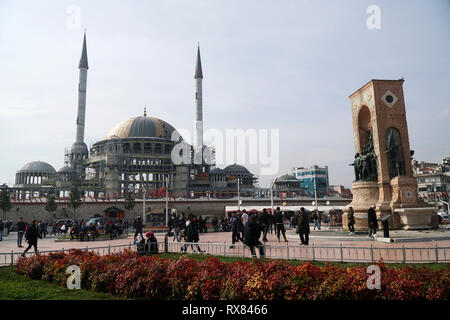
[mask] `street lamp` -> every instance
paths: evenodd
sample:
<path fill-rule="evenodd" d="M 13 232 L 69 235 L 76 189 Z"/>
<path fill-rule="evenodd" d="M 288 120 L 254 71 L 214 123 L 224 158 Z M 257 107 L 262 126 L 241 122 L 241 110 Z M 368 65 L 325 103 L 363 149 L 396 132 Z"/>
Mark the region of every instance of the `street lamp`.
<path fill-rule="evenodd" d="M 166 195 L 165 200 L 166 222 L 166 226 L 168 226 L 168 177 L 165 178 L 166 192 L 165 191 Z"/>
<path fill-rule="evenodd" d="M 143 220 L 144 226 L 147 222 L 145 211 L 145 201 L 146 191 L 145 187 L 142 188 L 143 192 L 143 205 L 142 210 Z"/>
<path fill-rule="evenodd" d="M 240 188 L 241 178 L 238 178 L 238 186 L 237 184 L 238 190 L 238 211 L 240 211 L 241 200 L 240 199 Z"/>
<path fill-rule="evenodd" d="M 316 212 L 318 212 L 318 208 L 317 197 L 316 182 L 316 178 L 314 176 L 313 180 L 314 178 L 314 190 L 315 200 Z"/>
<path fill-rule="evenodd" d="M 271 213 L 273 214 L 274 209 L 273 198 L 273 187 L 275 183 L 275 180 L 273 180 L 270 186 L 270 190 L 271 202 Z"/>

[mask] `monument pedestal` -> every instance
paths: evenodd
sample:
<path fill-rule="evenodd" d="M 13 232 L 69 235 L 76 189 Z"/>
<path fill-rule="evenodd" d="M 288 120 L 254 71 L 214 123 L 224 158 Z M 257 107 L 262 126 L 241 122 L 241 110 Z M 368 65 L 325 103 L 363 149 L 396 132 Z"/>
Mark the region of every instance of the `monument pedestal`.
<path fill-rule="evenodd" d="M 368 220 L 367 213 L 369 208 L 377 203 L 379 195 L 378 185 L 376 181 L 358 181 L 352 183 L 353 201 L 347 206 L 342 210 L 344 211 L 343 218 L 343 229 L 348 231 L 348 220 L 347 216 L 349 209 L 349 207 L 353 207 L 355 222 L 355 226 L 354 224 L 355 231 L 364 231 L 368 230 Z"/>
<path fill-rule="evenodd" d="M 400 228 L 404 230 L 418 230 L 429 229 L 434 228 L 432 221 L 432 213 L 437 210 L 437 208 L 431 207 L 425 207 L 421 208 L 399 208 L 394 210 L 394 214 L 398 215 L 400 220 Z"/>

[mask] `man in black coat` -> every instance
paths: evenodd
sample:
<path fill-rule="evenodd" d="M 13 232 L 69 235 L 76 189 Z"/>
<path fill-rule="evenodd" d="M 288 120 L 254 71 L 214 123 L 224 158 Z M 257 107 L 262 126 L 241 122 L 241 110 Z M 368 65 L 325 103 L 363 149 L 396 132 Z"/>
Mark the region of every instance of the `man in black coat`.
<path fill-rule="evenodd" d="M 368 223 L 369 233 L 369 237 L 373 238 L 377 236 L 376 233 L 378 228 L 377 215 L 376 217 L 375 205 L 373 205 L 369 208 L 368 213 Z"/>
<path fill-rule="evenodd" d="M 267 239 L 267 234 L 269 230 L 270 217 L 265 207 L 260 217 L 261 224 L 263 228 L 263 241 L 265 242 L 269 241 Z"/>
<path fill-rule="evenodd" d="M 230 247 L 230 248 L 234 248 L 235 247 L 234 244 L 239 241 L 244 242 L 244 241 L 240 235 L 243 230 L 243 227 L 242 220 L 239 214 L 233 213 L 232 218 L 231 229 L 232 227 L 232 244 Z"/>
<path fill-rule="evenodd" d="M 202 250 L 201 250 L 200 246 L 197 244 L 199 240 L 198 223 L 196 215 L 192 215 L 188 220 L 187 224 L 186 233 L 186 242 L 190 242 L 193 252 L 195 252 L 195 249 L 193 243 L 196 243 L 196 245 L 198 252 L 206 252 Z M 185 252 L 187 251 L 187 248 L 189 244 L 185 244 L 183 248 L 182 246 L 182 251 Z"/>
<path fill-rule="evenodd" d="M 23 258 L 24 257 L 26 252 L 33 246 L 36 254 L 38 251 L 37 246 L 38 238 L 40 238 L 40 231 L 39 229 L 37 220 L 33 220 L 32 224 L 27 230 L 25 236 L 25 238 L 29 245 L 28 246 L 22 254 Z"/>
<path fill-rule="evenodd" d="M 138 234 L 140 234 L 142 239 L 144 238 L 143 233 L 143 222 L 141 217 L 139 216 L 138 215 L 136 222 L 136 229 L 134 237 L 134 240 L 136 240 Z"/>
<path fill-rule="evenodd" d="M 248 246 L 250 250 L 253 257 L 256 258 L 256 254 L 255 247 L 258 247 L 261 259 L 265 256 L 264 251 L 264 246 L 259 240 L 261 235 L 262 227 L 257 221 L 257 217 L 254 215 L 252 215 L 249 220 L 244 227 L 244 244 Z"/>
<path fill-rule="evenodd" d="M 300 210 L 299 215 L 297 221 L 296 233 L 298 233 L 300 238 L 301 244 L 305 245 L 309 245 L 309 241 L 310 225 L 309 226 L 310 218 L 310 212 L 303 207 Z"/>
<path fill-rule="evenodd" d="M 284 238 L 285 242 L 289 242 L 288 241 L 285 234 L 284 219 L 282 212 L 280 211 L 280 207 L 277 207 L 274 216 L 275 220 L 277 229 L 277 234 L 278 242 L 280 242 L 280 232 L 281 232 Z"/>

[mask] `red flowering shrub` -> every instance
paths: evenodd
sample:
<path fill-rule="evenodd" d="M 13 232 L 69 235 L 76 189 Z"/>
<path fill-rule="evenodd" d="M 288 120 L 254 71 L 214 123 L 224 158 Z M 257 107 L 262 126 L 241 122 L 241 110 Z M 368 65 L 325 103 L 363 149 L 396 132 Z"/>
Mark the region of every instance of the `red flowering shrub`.
<path fill-rule="evenodd" d="M 174 260 L 154 256 L 150 257 L 142 257 L 130 250 L 104 256 L 80 250 L 73 250 L 68 253 L 55 253 L 47 255 L 36 255 L 29 258 L 20 258 L 16 264 L 15 272 L 33 279 L 41 279 L 58 283 L 65 286 L 68 275 L 65 271 L 69 265 L 76 265 L 80 267 L 82 289 L 100 291 L 124 297 L 141 297 L 155 299 L 191 299 L 208 300 L 227 299 L 260 300 L 283 299 L 295 300 L 302 299 L 314 300 L 331 299 L 379 299 L 402 300 L 429 299 L 448 299 L 450 295 L 450 265 L 444 270 L 433 270 L 425 267 L 419 268 L 415 267 L 387 268 L 383 263 L 379 264 L 381 272 L 381 290 L 370 290 L 367 286 L 368 275 L 364 266 L 344 268 L 326 265 L 320 268 L 309 262 L 294 267 L 285 261 L 262 262 L 258 260 L 251 262 L 238 261 L 230 264 L 221 262 L 212 256 L 202 262 L 186 257 Z"/>
<path fill-rule="evenodd" d="M 220 262 L 220 261 L 213 257 L 208 257 L 204 262 L 199 264 L 200 265 L 200 269 L 197 274 L 197 276 L 193 278 L 188 287 L 185 297 L 187 299 L 217 300 L 220 299 L 222 285 L 224 276 L 228 273 L 228 264 Z"/>

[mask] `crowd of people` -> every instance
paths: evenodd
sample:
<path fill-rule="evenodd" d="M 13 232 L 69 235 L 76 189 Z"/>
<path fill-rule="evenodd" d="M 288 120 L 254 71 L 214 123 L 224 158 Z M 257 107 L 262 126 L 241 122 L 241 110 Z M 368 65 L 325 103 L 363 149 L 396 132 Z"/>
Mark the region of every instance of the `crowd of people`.
<path fill-rule="evenodd" d="M 286 235 L 285 222 L 289 223 L 299 236 L 301 245 L 309 245 L 310 223 L 314 224 L 314 230 L 321 230 L 322 221 L 326 222 L 326 217 L 316 210 L 312 212 L 302 207 L 297 213 L 287 215 L 278 208 L 272 213 L 265 209 L 261 212 L 255 212 L 249 213 L 245 210 L 233 212 L 229 218 L 222 218 L 212 217 L 211 224 L 214 232 L 231 231 L 231 249 L 235 248 L 235 243 L 241 242 L 250 248 L 252 256 L 256 257 L 256 249 L 259 250 L 260 258 L 265 256 L 264 247 L 269 235 L 275 235 L 278 241 L 288 242 Z M 192 251 L 205 252 L 199 247 L 200 234 L 208 232 L 207 219 L 190 214 L 186 217 L 182 211 L 179 215 L 172 213 L 169 220 L 167 237 L 173 237 L 172 242 L 186 242 L 181 245 L 181 252 L 186 252 L 190 245 Z M 38 253 L 37 241 L 48 235 L 47 227 L 49 223 L 35 220 L 29 226 L 21 217 L 15 225 L 18 233 L 17 246 L 21 249 L 24 236 L 28 245 L 23 254 L 27 252 L 32 248 Z M 98 230 L 94 224 L 87 224 L 84 220 L 70 224 L 63 221 L 53 224 L 52 230 L 49 235 L 64 233 L 69 233 L 71 240 L 94 240 L 98 235 Z M 144 227 L 143 218 L 139 216 L 132 222 L 135 229 L 134 239 L 137 244 L 150 243 L 157 248 L 156 236 L 150 231 L 143 235 Z M 369 237 L 376 237 L 378 225 L 374 205 L 368 210 Z M 113 239 L 120 235 L 122 231 L 120 224 L 110 222 L 105 225 L 105 232 Z M 353 208 L 349 207 L 348 216 L 348 226 L 351 236 L 355 231 L 354 227 L 355 221 Z M 4 227 L 11 227 L 11 222 L 9 225 L 0 221 L 0 242 Z"/>
<path fill-rule="evenodd" d="M 232 213 L 230 218 L 223 218 L 219 220 L 216 216 L 210 221 L 214 232 L 225 231 L 231 231 L 231 244 L 230 249 L 235 248 L 235 243 L 241 242 L 251 249 L 252 256 L 256 256 L 256 249 L 259 250 L 260 257 L 264 257 L 264 243 L 268 241 L 267 235 L 275 235 L 279 243 L 283 238 L 284 242 L 288 242 L 286 235 L 285 222 L 290 221 L 297 229 L 302 244 L 308 245 L 309 241 L 309 223 L 311 216 L 310 212 L 302 208 L 299 213 L 289 217 L 277 207 L 273 214 L 268 212 L 265 208 L 262 212 L 253 213 L 249 213 L 245 210 Z M 179 216 L 175 212 L 169 218 L 167 237 L 173 237 L 172 242 L 178 242 L 185 241 L 186 243 L 181 246 L 181 251 L 186 252 L 190 244 L 192 251 L 204 252 L 198 244 L 199 240 L 199 235 L 203 232 L 207 232 L 206 224 L 206 220 L 201 217 L 197 218 L 195 215 L 191 214 L 186 218 L 183 211 Z M 142 222 L 139 222 L 136 229 L 135 238 L 142 235 Z M 320 228 L 321 216 L 316 213 L 314 217 L 315 224 Z"/>

